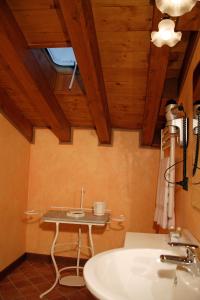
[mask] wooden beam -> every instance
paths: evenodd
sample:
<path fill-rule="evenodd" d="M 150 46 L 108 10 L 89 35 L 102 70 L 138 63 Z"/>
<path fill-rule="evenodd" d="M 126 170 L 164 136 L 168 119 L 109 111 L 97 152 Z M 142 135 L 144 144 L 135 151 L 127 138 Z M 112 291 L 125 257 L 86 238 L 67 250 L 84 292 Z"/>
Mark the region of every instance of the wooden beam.
<path fill-rule="evenodd" d="M 28 49 L 26 41 L 5 0 L 2 0 L 0 6 L 0 56 L 7 66 L 7 71 L 12 76 L 16 77 L 21 88 L 21 93 L 27 94 L 27 101 L 30 101 L 32 105 L 36 107 L 39 113 L 59 139 L 62 142 L 70 142 L 71 134 L 69 123 L 59 105 L 55 96 L 51 90 L 47 80 L 43 74 L 40 66 L 35 56 L 35 50 Z"/>
<path fill-rule="evenodd" d="M 195 101 L 200 100 L 200 61 L 199 63 L 195 69 L 194 71 L 193 78 L 193 101 Z"/>
<path fill-rule="evenodd" d="M 188 70 L 189 72 L 191 62 L 195 52 L 196 52 L 197 46 L 200 40 L 200 32 L 199 31 L 195 32 L 191 32 L 184 58 L 180 73 L 179 80 L 178 78 L 179 84 L 179 97 L 186 79 L 188 75 Z"/>
<path fill-rule="evenodd" d="M 33 140 L 33 127 L 32 125 L 24 116 L 19 110 L 14 103 L 3 89 L 0 89 L 0 110 L 2 113 L 12 124 L 29 142 L 32 142 Z"/>
<path fill-rule="evenodd" d="M 32 48 L 43 48 L 66 47 L 66 43 L 69 48 L 71 44 L 67 32 L 64 33 L 58 17 L 59 9 L 56 5 L 54 0 L 28 0 L 6 0 L 20 28 L 23 33 L 29 47 Z"/>
<path fill-rule="evenodd" d="M 98 45 L 90 0 L 58 0 L 63 18 L 62 23 L 64 23 L 70 38 L 77 60 L 80 71 L 84 84 L 87 96 L 87 102 L 97 133 L 100 143 L 111 143 L 111 131 L 109 114 L 106 94 L 102 70 Z"/>
<path fill-rule="evenodd" d="M 176 27 L 176 31 L 199 31 L 200 25 L 200 2 L 197 2 L 194 8 L 189 12 L 180 17 L 178 23 Z"/>
<path fill-rule="evenodd" d="M 159 48 L 155 46 L 151 42 L 150 48 L 149 67 L 148 72 L 147 87 L 146 96 L 145 109 L 143 121 L 143 125 L 141 141 L 143 146 L 151 146 L 153 142 L 157 121 L 161 104 L 163 90 L 166 77 L 166 73 L 168 64 L 170 47 L 166 46 Z M 161 18 L 160 12 L 154 6 L 154 12 L 152 24 L 153 29 L 157 28 L 157 25 Z"/>
<path fill-rule="evenodd" d="M 54 90 L 55 82 L 56 82 L 57 74 L 58 73 L 54 67 L 45 49 L 33 49 L 32 51 L 34 54 L 35 58 L 37 61 L 43 74 L 48 82 L 51 90 Z"/>
<path fill-rule="evenodd" d="M 163 91 L 162 98 L 175 99 L 178 97 L 178 79 L 176 78 L 167 78 L 165 81 Z"/>

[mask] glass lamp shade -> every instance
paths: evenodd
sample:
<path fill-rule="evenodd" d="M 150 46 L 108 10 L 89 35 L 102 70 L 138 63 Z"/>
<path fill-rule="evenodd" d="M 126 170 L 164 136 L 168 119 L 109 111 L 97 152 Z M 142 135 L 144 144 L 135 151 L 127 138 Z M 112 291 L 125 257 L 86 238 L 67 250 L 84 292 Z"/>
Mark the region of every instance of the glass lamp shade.
<path fill-rule="evenodd" d="M 186 13 L 192 10 L 192 9 L 196 4 L 198 0 L 156 0 L 156 5 L 159 10 L 163 13 L 165 13 L 169 15 L 169 16 L 176 17 L 181 16 Z"/>
<path fill-rule="evenodd" d="M 159 31 L 153 31 L 151 34 L 151 40 L 157 47 L 161 47 L 164 45 L 169 45 L 167 46 L 172 47 L 174 46 L 181 40 L 182 34 L 181 32 L 174 32 L 175 25 L 174 21 L 173 21 L 169 19 L 165 19 L 161 21 L 160 21 L 158 25 L 158 27 Z"/>

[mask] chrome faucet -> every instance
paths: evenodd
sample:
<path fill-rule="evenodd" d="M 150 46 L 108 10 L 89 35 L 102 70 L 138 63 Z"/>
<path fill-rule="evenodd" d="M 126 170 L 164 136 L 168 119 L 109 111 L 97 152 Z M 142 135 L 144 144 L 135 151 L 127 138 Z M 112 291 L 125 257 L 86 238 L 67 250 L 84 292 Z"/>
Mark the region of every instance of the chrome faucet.
<path fill-rule="evenodd" d="M 170 242 L 169 245 L 173 247 L 179 246 L 187 248 L 186 249 L 186 256 L 181 256 L 165 255 L 161 255 L 160 258 L 161 262 L 166 263 L 171 263 L 176 264 L 179 266 L 184 266 L 184 268 L 185 268 L 195 276 L 200 276 L 200 250 L 198 245 L 190 244 L 186 243 L 174 242 Z"/>

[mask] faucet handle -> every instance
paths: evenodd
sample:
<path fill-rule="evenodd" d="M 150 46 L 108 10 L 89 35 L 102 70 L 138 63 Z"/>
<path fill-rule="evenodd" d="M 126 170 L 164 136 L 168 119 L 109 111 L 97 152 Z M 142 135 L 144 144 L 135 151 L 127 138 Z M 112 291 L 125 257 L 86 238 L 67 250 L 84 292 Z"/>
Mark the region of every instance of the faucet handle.
<path fill-rule="evenodd" d="M 186 248 L 187 250 L 186 249 L 187 256 L 187 260 L 191 262 L 195 260 L 199 262 L 200 262 L 200 247 L 198 245 L 186 243 L 174 242 L 169 242 L 168 244 L 173 247 L 176 246 L 182 246 Z"/>
<path fill-rule="evenodd" d="M 168 244 L 173 247 L 177 246 L 182 247 L 184 247 L 192 249 L 197 249 L 200 247 L 198 245 L 186 243 L 176 242 L 169 242 Z"/>

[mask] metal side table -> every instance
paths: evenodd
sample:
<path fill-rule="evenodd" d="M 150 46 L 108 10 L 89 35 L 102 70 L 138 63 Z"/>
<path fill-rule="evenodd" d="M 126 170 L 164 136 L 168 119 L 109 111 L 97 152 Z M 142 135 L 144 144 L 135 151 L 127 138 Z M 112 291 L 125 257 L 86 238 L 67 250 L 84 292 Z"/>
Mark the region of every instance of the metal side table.
<path fill-rule="evenodd" d="M 102 216 L 96 216 L 91 212 L 85 212 L 84 216 L 77 218 L 71 217 L 67 215 L 68 211 L 53 210 L 49 210 L 47 213 L 42 216 L 42 222 L 55 223 L 56 229 L 55 235 L 51 247 L 51 256 L 53 264 L 55 269 L 56 277 L 54 282 L 52 286 L 46 291 L 39 296 L 42 298 L 54 289 L 58 282 L 63 285 L 74 286 L 81 286 L 85 285 L 84 280 L 80 275 L 79 277 L 79 270 L 83 268 L 80 266 L 80 251 L 82 246 L 81 241 L 81 225 L 85 225 L 88 226 L 89 244 L 88 248 L 89 248 L 91 252 L 91 256 L 95 255 L 94 254 L 94 245 L 92 237 L 92 226 L 105 226 L 109 219 L 109 214 L 107 213 Z M 78 232 L 78 240 L 76 244 L 77 246 L 77 262 L 76 266 L 65 267 L 59 270 L 54 255 L 56 246 L 58 246 L 57 241 L 59 233 L 59 224 L 70 224 L 79 225 Z M 76 276 L 66 276 L 61 278 L 61 272 L 68 269 L 76 269 Z"/>

